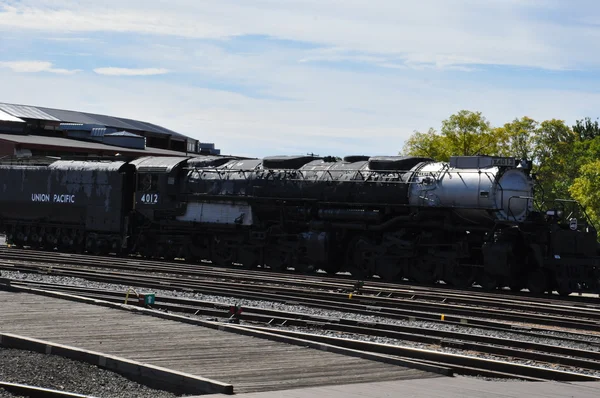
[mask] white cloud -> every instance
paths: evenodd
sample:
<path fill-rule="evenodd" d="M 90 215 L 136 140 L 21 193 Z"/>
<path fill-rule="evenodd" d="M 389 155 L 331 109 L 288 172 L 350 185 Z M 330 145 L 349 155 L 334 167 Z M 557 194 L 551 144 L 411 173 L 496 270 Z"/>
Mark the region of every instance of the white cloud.
<path fill-rule="evenodd" d="M 0 29 L 24 29 L 54 32 L 127 32 L 195 38 L 220 39 L 243 35 L 265 35 L 277 38 L 317 43 L 372 55 L 383 54 L 404 57 L 413 64 L 430 64 L 440 68 L 456 65 L 484 64 L 513 65 L 557 70 L 600 66 L 600 53 L 585 51 L 594 47 L 600 37 L 600 26 L 582 23 L 599 15 L 599 8 L 594 2 L 585 7 L 579 7 L 570 2 L 551 0 L 508 1 L 440 0 L 403 1 L 399 0 L 345 0 L 342 5 L 338 0 L 298 0 L 292 1 L 258 0 L 243 2 L 228 0 L 173 0 L 166 7 L 163 1 L 136 0 L 122 1 L 63 0 L 59 1 L 23 0 L 4 7 L 0 15 Z M 554 13 L 554 18 L 540 18 L 535 15 Z M 570 19 L 562 18 L 563 14 L 569 14 Z"/>
<path fill-rule="evenodd" d="M 72 77 L 49 75 L 0 74 L 3 101 L 78 110 L 131 118 L 152 122 L 207 142 L 213 142 L 226 153 L 253 156 L 265 156 L 277 154 L 300 154 L 310 152 L 335 155 L 360 154 L 394 154 L 401 150 L 405 139 L 415 130 L 426 130 L 429 126 L 439 128 L 441 121 L 460 109 L 480 110 L 496 126 L 526 114 L 537 120 L 559 118 L 571 123 L 600 109 L 600 94 L 556 89 L 517 89 L 465 84 L 458 89 L 450 82 L 429 85 L 399 77 L 381 77 L 349 72 L 285 69 L 277 80 L 287 81 L 286 92 L 298 97 L 299 101 L 284 101 L 251 98 L 234 93 L 157 80 L 144 81 L 132 80 L 125 86 L 119 80 L 93 79 L 83 74 Z M 62 87 L 59 92 L 51 87 Z"/>
<path fill-rule="evenodd" d="M 106 67 L 68 77 L 60 75 L 51 63 L 12 63 L 7 73 L 0 73 L 3 101 L 94 112 L 149 121 L 208 142 L 214 142 L 227 153 L 260 157 L 280 153 L 359 154 L 395 154 L 413 131 L 440 126 L 442 120 L 460 109 L 482 111 L 496 126 L 526 114 L 538 120 L 557 117 L 571 122 L 585 116 L 596 116 L 600 105 L 600 81 L 589 73 L 565 82 L 563 69 L 600 67 L 600 53 L 593 51 L 599 38 L 600 28 L 579 24 L 581 13 L 592 19 L 600 6 L 576 7 L 557 0 L 422 0 L 418 2 L 395 0 L 288 0 L 255 0 L 242 2 L 229 0 L 170 0 L 167 7 L 163 1 L 9 0 L 10 7 L 0 5 L 0 37 L 12 36 L 2 44 L 12 52 L 22 50 L 24 60 L 43 42 L 45 58 L 54 60 L 84 51 L 93 57 L 72 59 L 84 65 L 149 65 L 153 68 Z M 488 68 L 484 65 L 510 65 L 530 67 L 524 77 L 511 69 Z M 536 18 L 542 10 L 545 14 L 570 12 L 568 18 Z M 267 39 L 234 37 L 241 35 L 266 35 Z M 151 79 L 133 77 L 177 72 Z M 294 40 L 313 44 L 286 43 L 274 39 Z M 10 70 L 53 73 L 14 73 Z M 458 70 L 475 74 L 447 73 Z M 100 75 L 120 76 L 124 78 L 106 78 Z M 74 38 L 91 38 L 80 43 Z"/>
<path fill-rule="evenodd" d="M 45 40 L 57 42 L 76 43 L 86 43 L 91 42 L 94 40 L 93 39 L 86 37 L 46 37 Z"/>
<path fill-rule="evenodd" d="M 169 71 L 168 69 L 160 68 L 130 68 L 108 67 L 103 67 L 101 68 L 95 68 L 94 72 L 101 75 L 118 76 L 141 76 L 160 75 L 168 73 Z"/>
<path fill-rule="evenodd" d="M 0 67 L 9 68 L 15 72 L 24 73 L 34 73 L 45 72 L 64 75 L 71 75 L 79 72 L 82 70 L 76 69 L 71 70 L 59 68 L 54 68 L 52 62 L 40 61 L 0 61 Z"/>

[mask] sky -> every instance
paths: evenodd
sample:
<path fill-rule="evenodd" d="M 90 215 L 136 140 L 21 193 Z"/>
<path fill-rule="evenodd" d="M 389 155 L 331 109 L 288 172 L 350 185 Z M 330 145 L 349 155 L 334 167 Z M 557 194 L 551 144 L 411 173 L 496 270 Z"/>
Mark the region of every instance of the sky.
<path fill-rule="evenodd" d="M 600 116 L 600 2 L 591 0 L 139 0 L 0 0 L 0 101 L 98 113 L 149 121 L 206 142 L 213 142 L 226 154 L 257 157 L 286 154 L 353 155 L 396 155 L 402 148 L 405 140 L 415 131 L 439 129 L 443 120 L 462 109 L 481 112 L 496 127 L 524 115 L 540 121 L 555 118 L 572 124 L 579 118 Z"/>

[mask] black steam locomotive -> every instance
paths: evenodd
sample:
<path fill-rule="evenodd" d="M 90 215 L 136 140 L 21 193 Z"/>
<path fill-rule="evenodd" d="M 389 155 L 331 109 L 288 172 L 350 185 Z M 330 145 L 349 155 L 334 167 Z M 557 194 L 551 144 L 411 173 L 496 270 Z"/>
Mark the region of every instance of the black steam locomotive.
<path fill-rule="evenodd" d="M 138 254 L 149 258 L 209 260 L 216 264 L 281 269 L 292 268 L 300 272 L 321 269 L 331 274 L 344 270 L 361 279 L 377 275 L 388 282 L 406 278 L 419 283 L 443 282 L 458 286 L 469 286 L 475 282 L 488 290 L 505 285 L 515 290 L 526 288 L 535 293 L 554 290 L 566 295 L 574 291 L 600 292 L 600 262 L 597 256 L 597 233 L 579 206 L 574 201 L 555 201 L 542 209 L 533 200 L 534 182 L 527 162 L 515 159 L 483 156 L 452 158 L 447 164 L 420 157 L 375 157 L 353 156 L 342 159 L 290 156 L 253 159 L 206 156 L 202 157 L 145 157 L 130 161 L 91 161 L 61 160 L 0 165 L 0 226 L 10 244 L 76 252 Z"/>

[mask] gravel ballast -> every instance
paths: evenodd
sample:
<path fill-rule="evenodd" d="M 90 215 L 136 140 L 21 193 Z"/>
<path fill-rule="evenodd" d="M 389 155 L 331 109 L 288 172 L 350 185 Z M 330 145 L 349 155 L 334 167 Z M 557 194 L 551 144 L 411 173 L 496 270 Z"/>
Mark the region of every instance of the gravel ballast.
<path fill-rule="evenodd" d="M 16 395 L 9 392 L 2 388 L 0 388 L 0 398 L 26 398 L 20 395 Z"/>
<path fill-rule="evenodd" d="M 422 343 L 396 339 L 385 337 L 359 335 L 335 331 L 329 331 L 316 328 L 294 327 L 296 326 L 286 327 L 273 326 L 272 329 L 277 330 L 277 329 L 288 330 L 324 336 L 356 340 L 375 343 L 428 350 L 451 354 L 465 355 L 490 360 L 504 361 L 512 363 L 556 370 L 578 373 L 591 376 L 600 377 L 600 371 L 548 363 L 533 360 L 510 357 L 468 350 L 469 351 L 436 345 Z"/>
<path fill-rule="evenodd" d="M 263 309 L 269 309 L 293 313 L 300 313 L 325 319 L 346 319 L 364 322 L 390 324 L 428 329 L 442 330 L 450 332 L 460 332 L 469 334 L 533 342 L 543 344 L 554 345 L 592 351 L 600 351 L 600 337 L 587 335 L 581 336 L 558 331 L 543 331 L 544 337 L 534 337 L 508 331 L 490 330 L 467 325 L 461 325 L 437 322 L 400 320 L 383 317 L 366 315 L 348 312 L 316 308 L 302 305 L 295 305 L 272 301 L 240 299 L 240 298 L 210 295 L 199 293 L 170 290 L 139 288 L 143 292 L 153 292 L 159 297 L 174 297 L 192 299 L 228 305 L 239 304 L 247 308 L 253 307 Z M 103 290 L 118 291 L 126 292 L 131 286 L 98 282 L 77 278 L 35 274 L 7 271 L 2 271 L 2 276 L 10 279 L 59 284 Z M 579 343 L 563 340 L 566 338 L 578 338 Z"/>
<path fill-rule="evenodd" d="M 530 336 L 508 331 L 490 330 L 471 326 L 437 322 L 400 320 L 354 313 L 314 308 L 307 306 L 286 304 L 272 301 L 248 300 L 231 297 L 217 296 L 191 292 L 141 288 L 140 291 L 156 293 L 157 297 L 176 297 L 193 299 L 229 305 L 240 304 L 250 312 L 250 307 L 265 309 L 272 309 L 321 317 L 325 319 L 347 319 L 366 322 L 392 324 L 425 329 L 431 329 L 516 340 L 525 341 L 591 351 L 600 351 L 600 337 L 592 336 L 576 336 L 572 334 L 556 331 L 550 331 L 544 332 L 545 337 L 537 336 Z M 419 348 L 458 354 L 474 355 L 483 358 L 505 360 L 518 363 L 571 371 L 600 376 L 600 372 L 584 370 L 578 370 L 553 364 L 546 364 L 514 358 L 505 358 L 493 355 L 471 352 L 467 353 L 462 350 L 382 337 L 361 335 L 333 332 L 317 328 L 286 328 L 289 329 L 323 335 L 348 338 L 357 340 Z M 121 291 L 125 292 L 130 286 L 102 283 L 76 278 L 3 271 L 2 275 L 7 278 L 68 285 L 102 290 Z M 576 338 L 578 342 L 568 341 L 563 338 Z"/>
<path fill-rule="evenodd" d="M 96 366 L 53 355 L 48 355 L 22 350 L 0 348 L 0 380 L 10 383 L 22 384 L 97 397 L 116 398 L 172 398 L 178 396 L 171 393 L 150 388 L 127 379 L 120 375 L 110 371 L 102 369 Z M 0 390 L 0 397 L 13 397 L 17 396 L 6 391 Z"/>

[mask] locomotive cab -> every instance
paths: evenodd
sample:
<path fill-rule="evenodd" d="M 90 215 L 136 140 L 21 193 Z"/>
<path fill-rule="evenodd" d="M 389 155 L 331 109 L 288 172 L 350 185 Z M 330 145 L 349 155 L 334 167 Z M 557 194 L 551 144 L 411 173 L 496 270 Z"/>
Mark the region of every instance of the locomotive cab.
<path fill-rule="evenodd" d="M 173 216 L 177 214 L 180 207 L 180 202 L 178 198 L 180 191 L 180 182 L 181 165 L 189 158 L 185 157 L 143 157 L 130 162 L 136 169 L 136 188 L 134 198 L 134 207 L 136 211 L 142 214 L 151 220 Z"/>

